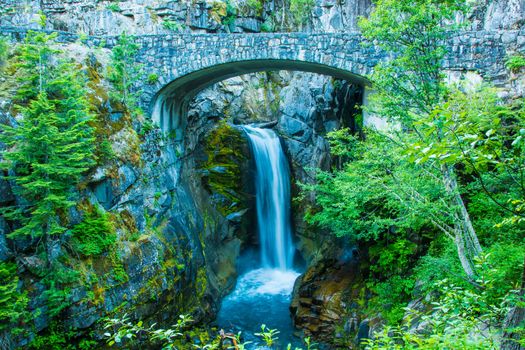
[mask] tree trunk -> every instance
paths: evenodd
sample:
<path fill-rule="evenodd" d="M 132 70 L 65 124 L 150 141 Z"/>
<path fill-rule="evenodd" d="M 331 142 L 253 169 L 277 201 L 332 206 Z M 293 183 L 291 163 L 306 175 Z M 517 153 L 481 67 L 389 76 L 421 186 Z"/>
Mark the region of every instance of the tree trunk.
<path fill-rule="evenodd" d="M 474 258 L 482 253 L 482 249 L 472 224 L 472 222 L 460 193 L 454 171 L 451 166 L 443 165 L 441 168 L 445 188 L 448 194 L 452 196 L 453 204 L 456 208 L 454 209 L 455 223 L 455 243 L 457 247 L 459 259 L 466 274 L 471 278 L 475 276 Z"/>
<path fill-rule="evenodd" d="M 516 342 L 519 340 L 523 340 L 523 332 L 525 332 L 525 307 L 518 305 L 512 307 L 506 317 L 503 326 L 503 338 L 501 346 L 501 350 L 524 350 L 525 347 Z M 519 301 L 523 303 L 525 294 L 525 260 L 524 263 L 521 286 L 519 294 Z M 519 333 L 518 328 L 523 331 Z"/>

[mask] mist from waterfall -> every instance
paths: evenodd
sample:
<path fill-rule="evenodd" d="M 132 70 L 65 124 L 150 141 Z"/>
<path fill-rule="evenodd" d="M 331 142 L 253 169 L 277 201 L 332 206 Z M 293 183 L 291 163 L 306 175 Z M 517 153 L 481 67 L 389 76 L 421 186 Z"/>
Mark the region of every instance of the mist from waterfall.
<path fill-rule="evenodd" d="M 290 183 L 289 166 L 278 137 L 273 130 L 244 126 L 245 131 L 249 139 L 256 168 L 255 191 L 256 199 L 257 224 L 259 237 L 262 266 L 266 268 L 277 268 L 285 271 L 292 269 L 294 250 L 292 240 L 292 231 L 290 205 L 291 201 L 290 192 Z"/>

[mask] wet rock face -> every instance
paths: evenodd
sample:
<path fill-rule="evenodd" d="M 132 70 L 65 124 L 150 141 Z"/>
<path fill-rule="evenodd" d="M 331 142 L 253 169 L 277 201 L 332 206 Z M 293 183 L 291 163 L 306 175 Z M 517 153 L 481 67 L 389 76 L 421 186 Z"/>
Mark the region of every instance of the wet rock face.
<path fill-rule="evenodd" d="M 360 273 L 356 263 L 341 263 L 329 260 L 324 260 L 318 262 L 310 267 L 296 282 L 294 290 L 292 303 L 290 309 L 294 323 L 299 328 L 307 335 L 331 344 L 348 345 L 349 340 L 341 338 L 343 333 L 358 333 L 361 320 L 359 305 L 361 298 L 360 292 L 362 287 Z"/>

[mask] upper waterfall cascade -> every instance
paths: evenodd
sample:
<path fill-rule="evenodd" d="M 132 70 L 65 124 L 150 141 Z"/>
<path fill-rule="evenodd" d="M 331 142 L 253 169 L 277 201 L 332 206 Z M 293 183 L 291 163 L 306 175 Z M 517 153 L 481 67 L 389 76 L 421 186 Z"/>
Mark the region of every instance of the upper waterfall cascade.
<path fill-rule="evenodd" d="M 244 130 L 248 136 L 252 149 L 256 167 L 256 178 L 255 185 L 257 218 L 262 264 L 265 268 L 277 268 L 283 270 L 288 270 L 292 269 L 294 250 L 292 240 L 290 182 L 289 167 L 279 139 L 275 132 L 269 129 L 262 129 L 244 125 Z"/>

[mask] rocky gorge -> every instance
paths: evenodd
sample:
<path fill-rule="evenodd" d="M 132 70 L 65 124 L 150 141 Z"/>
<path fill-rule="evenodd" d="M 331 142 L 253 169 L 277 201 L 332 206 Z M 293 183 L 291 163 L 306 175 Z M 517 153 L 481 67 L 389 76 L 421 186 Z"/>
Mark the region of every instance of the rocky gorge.
<path fill-rule="evenodd" d="M 349 32 L 357 29 L 357 17 L 369 15 L 373 5 L 366 0 L 316 1 L 309 7 L 306 19 L 297 24 L 282 1 L 263 1 L 259 10 L 247 3 L 124 0 L 119 2 L 87 0 L 10 1 L 1 0 L 0 26 L 8 32 L 39 28 L 35 21 L 42 12 L 47 18 L 45 30 L 77 35 L 81 41 L 58 43 L 66 55 L 74 58 L 89 80 L 89 98 L 95 108 L 97 135 L 99 158 L 77 187 L 78 203 L 67 212 L 68 224 L 73 227 L 84 222 L 86 217 L 105 217 L 114 230 L 118 244 L 99 256 L 73 255 L 68 247 L 74 244 L 72 236 L 65 235 L 50 244 L 53 257 L 75 273 L 75 281 L 64 282 L 66 306 L 59 311 L 59 322 L 46 294 L 49 287 L 42 273 L 47 265 L 35 248 L 35 240 L 28 237 L 7 238 L 20 223 L 0 217 L 0 261 L 16 261 L 16 271 L 4 277 L 18 279 L 17 288 L 25 293 L 30 319 L 13 323 L 22 330 L 17 333 L 1 330 L 0 346 L 6 349 L 29 347 L 37 334 L 52 334 L 71 330 L 71 341 L 76 344 L 89 334 L 99 344 L 103 343 L 103 318 L 126 314 L 133 319 L 166 325 L 176 322 L 180 314 L 190 314 L 197 324 L 215 319 L 224 297 L 234 289 L 239 272 L 238 260 L 244 251 L 258 247 L 255 215 L 254 160 L 248 139 L 241 126 L 248 124 L 273 129 L 279 137 L 290 167 L 292 202 L 292 219 L 297 265 L 305 268 L 294 287 L 290 309 L 294 325 L 305 335 L 341 348 L 355 346 L 382 322 L 378 313 L 370 313 L 365 306 L 369 293 L 361 276 L 367 273 L 366 249 L 331 234 L 328 230 L 308 224 L 303 217 L 315 207 L 313 198 L 301 196 L 301 184 L 315 183 L 315 169 L 329 170 L 340 166 L 341 158 L 332 154 L 326 133 L 348 127 L 354 135 L 362 132 L 363 118 L 362 104 L 366 103 L 367 93 L 363 85 L 309 72 L 274 71 L 245 74 L 217 82 L 201 91 L 189 102 L 183 123 L 168 131 L 152 123 L 153 108 L 142 102 L 156 93 L 164 78 L 150 75 L 135 82 L 145 113 L 138 115 L 113 99 L 107 72 L 111 55 L 110 48 L 82 45 L 82 37 L 128 35 L 175 35 L 179 33 L 226 33 L 234 35 L 272 31 Z M 525 44 L 522 26 L 525 15 L 525 6 L 519 1 L 496 0 L 475 6 L 469 15 L 473 34 L 499 29 L 501 42 L 508 41 L 509 52 L 522 50 Z M 0 123 L 16 127 L 20 117 L 14 108 L 16 76 L 5 75 L 0 80 Z M 513 100 L 523 96 L 523 78 L 505 72 L 491 77 Z M 0 206 L 22 206 L 24 202 L 12 180 L 0 178 Z M 475 72 L 451 71 L 448 78 L 476 81 L 483 78 Z M 3 173 L 12 177 L 14 169 Z M 373 115 L 365 123 L 374 123 Z M 0 151 L 8 148 L 0 143 Z"/>

